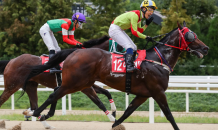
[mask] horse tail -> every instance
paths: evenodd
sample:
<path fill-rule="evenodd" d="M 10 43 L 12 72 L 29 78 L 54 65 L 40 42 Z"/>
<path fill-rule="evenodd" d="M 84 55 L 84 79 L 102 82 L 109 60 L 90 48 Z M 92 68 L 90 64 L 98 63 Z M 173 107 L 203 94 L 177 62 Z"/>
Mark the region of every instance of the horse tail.
<path fill-rule="evenodd" d="M 5 68 L 9 62 L 11 60 L 2 60 L 4 61 L 0 61 L 0 74 L 4 74 L 3 73 L 5 69 Z"/>
<path fill-rule="evenodd" d="M 67 50 L 63 50 L 57 53 L 49 59 L 49 61 L 45 64 L 44 65 L 30 66 L 30 72 L 28 76 L 27 76 L 23 86 L 23 89 L 18 99 L 19 100 L 24 94 L 26 90 L 26 85 L 30 78 L 31 79 L 33 77 L 38 75 L 46 70 L 56 66 L 58 65 L 67 58 L 68 54 L 69 55 L 76 50 L 78 49 L 65 49 Z"/>

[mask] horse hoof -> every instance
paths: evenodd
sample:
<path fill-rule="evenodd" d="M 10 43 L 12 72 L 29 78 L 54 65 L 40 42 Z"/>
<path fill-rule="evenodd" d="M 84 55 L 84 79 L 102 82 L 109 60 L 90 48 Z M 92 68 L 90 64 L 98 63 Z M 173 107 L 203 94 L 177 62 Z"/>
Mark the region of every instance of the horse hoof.
<path fill-rule="evenodd" d="M 25 111 L 24 110 L 22 114 L 28 116 L 32 116 L 33 114 L 33 112 L 31 110 L 27 109 Z"/>
<path fill-rule="evenodd" d="M 55 127 L 51 126 L 45 121 L 41 121 L 41 122 L 43 125 L 45 129 L 55 129 Z"/>
<path fill-rule="evenodd" d="M 0 129 L 5 129 L 5 121 L 3 120 L 1 121 L 0 122 Z"/>
<path fill-rule="evenodd" d="M 121 124 L 111 129 L 112 130 L 126 130 L 124 126 Z"/>

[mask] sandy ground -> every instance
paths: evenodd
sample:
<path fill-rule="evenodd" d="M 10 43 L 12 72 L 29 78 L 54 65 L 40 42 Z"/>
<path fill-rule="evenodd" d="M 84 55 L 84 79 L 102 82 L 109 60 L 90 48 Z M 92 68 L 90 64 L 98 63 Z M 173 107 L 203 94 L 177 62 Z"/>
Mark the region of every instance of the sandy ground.
<path fill-rule="evenodd" d="M 53 130 L 110 130 L 112 125 L 112 123 L 108 122 L 87 122 L 67 121 L 47 121 L 47 123 L 56 128 Z M 170 123 L 156 123 L 152 124 L 146 123 L 123 123 L 123 124 L 126 128 L 126 130 L 173 130 L 173 128 Z M 31 121 L 5 121 L 6 127 L 6 129 L 2 129 L 0 128 L 2 130 L 6 130 L 11 128 L 16 125 L 17 125 L 21 122 L 22 122 L 21 126 L 22 130 L 45 130 L 45 129 L 42 124 L 38 121 L 33 122 Z M 192 124 L 178 123 L 180 130 L 217 130 L 218 128 L 218 124 Z M 218 118 L 218 113 L 212 112 L 208 113 L 204 112 L 199 112 L 195 113 L 191 112 L 190 113 L 180 112 L 173 112 L 174 117 L 179 116 L 193 116 L 210 117 L 214 117 Z M 81 114 L 105 114 L 101 111 L 89 111 L 74 110 L 70 111 L 67 111 L 66 115 L 67 114 L 72 114 L 76 115 Z M 8 110 L 0 109 L 0 115 L 18 113 L 16 114 L 21 114 L 23 110 Z M 149 115 L 149 113 L 145 111 L 141 112 L 135 112 L 133 113 L 134 115 L 147 116 Z M 57 109 L 56 114 L 57 115 L 61 115 L 62 111 Z M 160 116 L 160 112 L 155 112 L 155 116 Z M 123 114 L 123 111 L 118 111 L 117 114 Z M 46 114 L 48 110 L 46 110 L 42 113 Z"/>
<path fill-rule="evenodd" d="M 48 123 L 52 126 L 57 127 L 53 130 L 110 130 L 112 125 L 112 123 L 98 122 L 83 122 L 65 121 L 49 121 L 46 123 Z M 170 123 L 157 123 L 153 124 L 145 123 L 123 123 L 124 127 L 125 125 L 126 130 L 173 130 L 173 129 Z M 182 124 L 178 123 L 178 128 L 179 126 L 180 130 L 217 130 L 218 128 L 218 124 Z M 22 121 L 22 122 L 21 126 L 22 130 L 45 130 L 45 129 L 39 121 L 34 122 L 30 121 Z M 6 128 L 5 130 L 13 127 L 14 126 L 19 124 L 21 122 L 19 121 L 6 121 Z"/>

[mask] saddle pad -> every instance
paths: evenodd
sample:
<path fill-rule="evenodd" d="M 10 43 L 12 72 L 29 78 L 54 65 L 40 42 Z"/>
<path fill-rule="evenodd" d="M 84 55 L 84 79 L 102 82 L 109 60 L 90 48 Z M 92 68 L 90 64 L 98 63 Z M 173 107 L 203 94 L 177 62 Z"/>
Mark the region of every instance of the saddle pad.
<path fill-rule="evenodd" d="M 111 52 L 112 56 L 112 72 L 117 73 L 126 73 L 126 67 L 125 62 L 123 56 L 124 55 L 112 53 Z M 146 50 L 137 50 L 138 56 L 136 60 L 134 62 L 136 68 L 140 69 L 140 66 L 143 60 L 145 59 L 146 55 Z"/>
<path fill-rule="evenodd" d="M 48 56 L 42 56 L 44 55 L 40 56 L 40 57 L 42 61 L 42 65 L 43 65 L 48 62 L 49 58 Z M 63 62 L 65 61 L 62 62 L 59 64 L 61 68 L 62 71 L 63 66 Z M 49 68 L 48 70 L 43 71 L 45 72 L 50 72 Z"/>

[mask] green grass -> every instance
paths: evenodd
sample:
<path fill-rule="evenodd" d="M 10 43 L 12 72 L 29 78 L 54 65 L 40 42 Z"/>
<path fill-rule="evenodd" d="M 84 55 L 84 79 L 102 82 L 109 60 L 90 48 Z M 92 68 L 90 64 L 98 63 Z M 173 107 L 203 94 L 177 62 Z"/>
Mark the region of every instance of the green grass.
<path fill-rule="evenodd" d="M 55 116 L 47 120 L 53 120 L 70 121 L 94 121 L 105 122 L 109 122 L 109 120 L 106 115 L 91 114 L 89 115 L 67 115 L 61 116 L 63 115 Z M 182 117 L 175 117 L 175 121 L 178 123 L 200 123 L 213 124 L 217 124 L 218 122 L 218 118 L 210 117 L 199 117 L 189 116 L 186 116 Z M 125 122 L 135 122 L 144 123 L 149 122 L 149 117 L 135 116 L 131 116 L 124 121 Z M 23 121 L 24 119 L 24 117 L 22 115 L 18 114 L 14 114 L 12 115 L 4 115 L 0 116 L 0 119 L 5 119 L 13 121 Z M 168 123 L 167 119 L 164 117 L 157 116 L 156 118 L 155 116 L 155 122 L 158 123 Z M 121 115 L 118 115 L 117 118 L 118 119 Z"/>
<path fill-rule="evenodd" d="M 190 93 L 189 96 L 189 111 L 192 112 L 218 112 L 218 94 L 204 94 Z M 71 105 L 73 110 L 100 110 L 86 95 L 80 92 L 78 92 L 71 95 L 71 99 L 72 103 Z M 185 93 L 166 93 L 167 98 L 169 106 L 171 111 L 182 112 L 186 111 L 186 102 Z M 111 92 L 114 101 L 118 111 L 124 111 L 125 109 L 125 93 Z M 27 94 L 25 94 L 20 100 L 15 102 L 15 109 L 26 109 L 30 107 L 29 100 Z M 43 92 L 39 91 L 38 94 L 38 103 L 40 107 L 52 92 Z M 101 94 L 97 94 L 107 109 L 110 110 L 110 104 L 106 96 Z M 140 106 L 136 111 L 148 111 L 149 109 L 149 102 L 148 100 Z M 11 107 L 11 99 L 8 100 L 2 105 L 0 109 L 10 109 Z M 61 104 L 61 100 L 58 100 L 57 106 L 57 110 L 61 110 L 62 106 Z M 18 99 L 19 95 L 20 95 L 20 91 L 15 93 L 15 100 Z M 129 101 L 130 102 L 132 101 L 135 96 L 135 95 L 130 94 Z M 160 109 L 156 102 L 155 105 L 155 111 L 160 111 Z M 2 92 L 3 91 L 0 91 L 0 96 Z M 67 109 L 68 107 L 68 102 L 67 104 Z"/>

